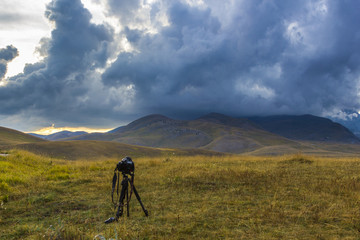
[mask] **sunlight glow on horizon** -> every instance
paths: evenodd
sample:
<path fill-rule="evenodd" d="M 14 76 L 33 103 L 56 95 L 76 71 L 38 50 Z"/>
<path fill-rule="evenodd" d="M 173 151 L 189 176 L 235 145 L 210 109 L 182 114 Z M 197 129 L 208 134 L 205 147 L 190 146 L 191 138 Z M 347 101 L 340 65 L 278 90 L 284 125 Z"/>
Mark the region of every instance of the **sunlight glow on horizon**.
<path fill-rule="evenodd" d="M 57 128 L 54 124 L 52 126 L 44 128 L 34 131 L 26 132 L 29 133 L 33 133 L 43 135 L 48 135 L 63 131 L 68 131 L 73 132 L 80 131 L 84 131 L 88 133 L 97 133 L 95 132 L 102 133 L 107 132 L 114 129 L 114 128 L 105 129 L 101 128 L 96 128 L 78 127 L 61 127 Z"/>

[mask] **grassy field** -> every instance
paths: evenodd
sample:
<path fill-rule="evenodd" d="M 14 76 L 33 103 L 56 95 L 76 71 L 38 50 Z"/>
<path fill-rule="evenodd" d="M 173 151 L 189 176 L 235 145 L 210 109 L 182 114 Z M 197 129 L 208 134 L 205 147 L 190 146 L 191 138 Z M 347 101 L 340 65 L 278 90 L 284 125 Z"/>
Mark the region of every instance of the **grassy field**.
<path fill-rule="evenodd" d="M 360 239 L 360 159 L 352 158 L 324 158 L 299 155 L 289 155 L 278 157 L 219 156 L 215 157 L 194 156 L 135 158 L 135 183 L 144 204 L 151 216 L 145 217 L 134 195 L 130 203 L 130 217 L 123 216 L 119 222 L 106 225 L 102 221 L 114 215 L 110 195 L 113 170 L 119 159 L 82 160 L 68 161 L 48 158 L 21 151 L 14 151 L 5 157 L 0 156 L 0 239 L 95 239 L 133 239 Z"/>

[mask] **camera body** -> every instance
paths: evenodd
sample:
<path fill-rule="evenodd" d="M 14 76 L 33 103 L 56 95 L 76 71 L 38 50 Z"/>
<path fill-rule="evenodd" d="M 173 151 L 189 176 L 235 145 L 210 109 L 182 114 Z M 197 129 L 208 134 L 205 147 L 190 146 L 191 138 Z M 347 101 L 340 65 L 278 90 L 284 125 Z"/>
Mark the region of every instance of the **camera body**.
<path fill-rule="evenodd" d="M 130 157 L 125 157 L 118 163 L 116 169 L 124 174 L 129 174 L 134 173 L 134 168 L 135 170 L 134 163 Z"/>

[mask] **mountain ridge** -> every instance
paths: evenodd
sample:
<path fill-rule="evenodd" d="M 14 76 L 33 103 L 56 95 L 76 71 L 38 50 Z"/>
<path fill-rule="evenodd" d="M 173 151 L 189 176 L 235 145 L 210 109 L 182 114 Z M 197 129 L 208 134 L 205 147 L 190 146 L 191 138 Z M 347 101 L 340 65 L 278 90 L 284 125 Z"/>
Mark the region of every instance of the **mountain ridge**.
<path fill-rule="evenodd" d="M 310 114 L 306 114 L 302 115 L 278 115 L 263 117 L 254 117 L 248 118 L 256 124 L 266 130 L 293 140 L 317 141 L 326 142 L 358 143 L 360 143 L 360 139 L 353 133 L 348 129 L 339 123 L 333 121 L 327 118 L 315 116 Z"/>
<path fill-rule="evenodd" d="M 122 126 L 107 133 L 97 134 L 89 134 L 78 137 L 71 138 L 66 140 L 98 140 L 122 142 L 123 143 L 150 147 L 191 148 L 197 148 L 215 151 L 231 153 L 241 153 L 254 151 L 262 147 L 281 146 L 285 146 L 293 148 L 301 148 L 302 144 L 297 141 L 305 141 L 359 144 L 360 140 L 345 127 L 328 119 L 307 114 L 305 115 L 279 115 L 264 117 L 237 118 L 214 112 L 202 116 L 192 120 L 177 120 L 158 114 L 152 114 L 139 118 L 125 126 Z"/>
<path fill-rule="evenodd" d="M 171 148 L 196 148 L 214 151 L 233 153 L 242 153 L 254 150 L 265 146 L 281 144 L 292 145 L 298 145 L 293 141 L 269 132 L 259 127 L 247 119 L 243 118 L 234 118 L 221 114 L 215 113 L 211 113 L 193 120 L 175 120 L 162 115 L 157 114 L 147 115 L 117 129 L 118 130 L 96 135 L 92 134 L 84 135 L 66 140 L 94 140 L 115 141 L 130 144 L 150 147 Z"/>
<path fill-rule="evenodd" d="M 281 154 L 301 152 L 314 153 L 348 153 L 355 154 L 360 153 L 360 140 L 345 127 L 328 119 L 309 115 L 281 115 L 265 117 L 238 118 L 216 113 L 210 113 L 192 120 L 177 120 L 158 114 L 147 115 L 128 124 L 114 129 L 106 133 L 90 133 L 54 141 L 46 141 L 23 133 L 19 135 L 26 138 L 8 142 L 7 145 L 22 148 L 54 153 L 56 147 L 68 151 L 74 151 L 74 155 L 81 155 L 79 152 L 95 144 L 99 145 L 97 152 L 108 149 L 117 153 L 114 143 L 118 143 L 133 147 L 125 147 L 130 151 L 138 146 L 159 149 L 179 149 L 184 152 L 193 149 L 200 151 L 207 151 L 237 154 L 252 154 L 256 155 L 267 154 Z M 0 130 L 0 144 L 2 142 Z M 111 154 L 104 152 L 104 156 Z"/>

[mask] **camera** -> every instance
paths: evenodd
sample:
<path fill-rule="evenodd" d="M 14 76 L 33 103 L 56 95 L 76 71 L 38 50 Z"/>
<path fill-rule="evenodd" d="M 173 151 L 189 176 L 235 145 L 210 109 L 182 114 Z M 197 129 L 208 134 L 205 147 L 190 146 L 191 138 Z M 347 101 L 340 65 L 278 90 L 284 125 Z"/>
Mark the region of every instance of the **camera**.
<path fill-rule="evenodd" d="M 124 210 L 125 205 L 127 209 L 127 215 L 129 218 L 129 204 L 131 197 L 133 191 L 142 208 L 146 216 L 148 216 L 148 212 L 143 205 L 140 197 L 134 185 L 134 169 L 135 171 L 134 163 L 131 158 L 127 156 L 117 163 L 116 168 L 115 168 L 113 177 L 112 182 L 112 188 L 111 197 L 115 210 L 117 207 L 116 217 L 111 217 L 105 221 L 105 224 L 108 224 L 118 220 L 123 214 Z M 119 179 L 119 172 L 121 172 L 123 176 L 123 180 L 121 182 L 121 191 L 119 196 L 119 188 L 120 184 Z M 116 187 L 117 184 L 117 196 L 114 202 L 114 194 Z"/>
<path fill-rule="evenodd" d="M 129 174 L 134 173 L 134 163 L 130 157 L 125 157 L 118 163 L 116 169 L 124 174 Z"/>

